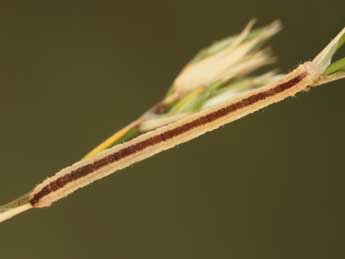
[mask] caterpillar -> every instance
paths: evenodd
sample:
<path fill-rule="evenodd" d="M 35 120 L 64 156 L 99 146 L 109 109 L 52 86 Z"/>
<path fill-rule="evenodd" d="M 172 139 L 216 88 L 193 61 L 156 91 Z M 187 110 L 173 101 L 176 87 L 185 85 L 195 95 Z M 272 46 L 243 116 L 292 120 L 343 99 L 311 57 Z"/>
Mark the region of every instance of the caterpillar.
<path fill-rule="evenodd" d="M 114 172 L 162 151 L 187 141 L 247 115 L 274 103 L 280 101 L 301 91 L 306 90 L 320 77 L 319 67 L 312 62 L 306 62 L 290 73 L 278 82 L 273 85 L 267 86 L 253 91 L 239 98 L 207 110 L 196 113 L 161 128 L 145 134 L 126 143 L 118 145 L 101 153 L 93 158 L 82 161 L 75 164 L 62 170 L 55 175 L 47 179 L 40 184 L 31 192 L 29 202 L 34 207 L 45 207 L 49 206 L 54 202 L 70 194 L 80 188 L 85 186 Z"/>

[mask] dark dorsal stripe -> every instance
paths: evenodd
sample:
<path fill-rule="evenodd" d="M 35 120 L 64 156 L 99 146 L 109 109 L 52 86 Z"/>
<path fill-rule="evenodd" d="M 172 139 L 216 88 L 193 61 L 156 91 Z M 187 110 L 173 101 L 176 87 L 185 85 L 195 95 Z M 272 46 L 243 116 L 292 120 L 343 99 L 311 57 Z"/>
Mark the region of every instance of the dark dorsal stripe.
<path fill-rule="evenodd" d="M 204 125 L 221 118 L 241 109 L 273 96 L 286 90 L 293 87 L 306 77 L 307 73 L 303 73 L 287 81 L 280 84 L 275 87 L 265 91 L 251 95 L 242 100 L 219 109 L 185 124 L 152 137 L 114 152 L 98 160 L 86 165 L 80 167 L 63 176 L 62 176 L 48 184 L 35 194 L 33 196 L 30 201 L 33 206 L 41 200 L 44 197 L 53 192 L 62 188 L 68 184 L 92 173 L 101 168 L 145 149 L 149 147 L 173 138 L 189 131 L 193 129 Z"/>

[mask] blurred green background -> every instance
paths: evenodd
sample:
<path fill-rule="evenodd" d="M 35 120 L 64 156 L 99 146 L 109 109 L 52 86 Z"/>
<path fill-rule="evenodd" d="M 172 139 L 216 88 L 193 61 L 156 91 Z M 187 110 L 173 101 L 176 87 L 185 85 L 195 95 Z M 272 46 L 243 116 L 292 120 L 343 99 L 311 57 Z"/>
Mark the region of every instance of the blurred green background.
<path fill-rule="evenodd" d="M 317 89 L 266 109 L 198 139 L 144 161 L 83 189 L 49 209 L 34 210 L 0 225 L 0 258 L 8 259 L 65 258 L 69 259 L 88 258 L 180 258 L 234 258 L 239 259 L 344 258 L 344 160 L 345 130 L 344 113 L 345 81 L 339 81 Z M 260 26 L 278 18 L 282 19 L 285 29 L 271 42 L 279 59 L 278 66 L 287 71 L 316 54 L 345 24 L 344 14 L 345 2 L 341 0 L 331 1 L 254 1 L 250 0 L 234 1 L 40 1 L 2 1 L 0 8 L 0 112 L 1 118 L 0 135 L 1 147 L 0 202 L 4 203 L 30 190 L 33 186 L 59 169 L 76 161 L 96 144 L 127 123 L 161 98 L 180 69 L 200 48 L 219 38 L 239 32 L 251 18 L 256 17 Z"/>

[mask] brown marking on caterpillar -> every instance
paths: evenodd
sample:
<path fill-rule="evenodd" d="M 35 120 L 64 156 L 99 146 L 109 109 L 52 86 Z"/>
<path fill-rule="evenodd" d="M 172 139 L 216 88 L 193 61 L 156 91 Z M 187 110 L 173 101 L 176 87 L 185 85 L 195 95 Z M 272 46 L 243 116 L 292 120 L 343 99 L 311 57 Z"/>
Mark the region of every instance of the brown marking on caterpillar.
<path fill-rule="evenodd" d="M 143 150 L 149 147 L 173 138 L 193 129 L 207 124 L 232 113 L 238 110 L 254 104 L 267 98 L 275 95 L 295 86 L 300 82 L 308 75 L 306 71 L 289 80 L 265 91 L 256 93 L 241 100 L 219 109 L 175 128 L 166 131 L 160 134 L 156 135 L 110 154 L 91 163 L 82 166 L 68 173 L 49 183 L 40 190 L 34 194 L 30 200 L 31 205 L 33 206 L 39 202 L 44 197 L 62 188 L 66 185 L 93 173 L 99 169 Z"/>

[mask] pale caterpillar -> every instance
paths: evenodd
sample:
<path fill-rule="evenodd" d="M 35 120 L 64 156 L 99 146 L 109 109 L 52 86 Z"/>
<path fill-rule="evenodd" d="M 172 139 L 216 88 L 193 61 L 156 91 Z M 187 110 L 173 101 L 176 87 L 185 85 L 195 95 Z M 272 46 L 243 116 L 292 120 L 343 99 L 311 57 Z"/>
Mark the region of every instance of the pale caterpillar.
<path fill-rule="evenodd" d="M 127 166 L 167 149 L 187 141 L 258 110 L 307 89 L 314 84 L 320 75 L 318 66 L 311 62 L 307 62 L 290 73 L 277 83 L 273 85 L 260 88 L 238 99 L 207 110 L 189 116 L 169 125 L 142 135 L 124 144 L 116 146 L 99 154 L 94 158 L 79 162 L 58 172 L 55 176 L 49 178 L 44 181 L 35 188 L 30 195 L 30 202 L 33 207 L 45 207 L 75 191 L 76 190 Z"/>

